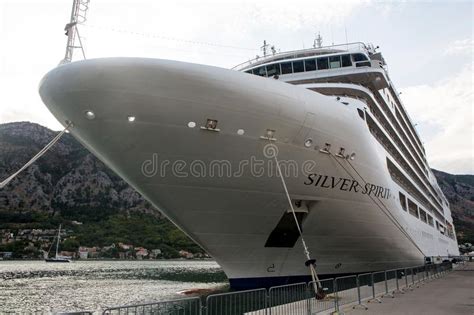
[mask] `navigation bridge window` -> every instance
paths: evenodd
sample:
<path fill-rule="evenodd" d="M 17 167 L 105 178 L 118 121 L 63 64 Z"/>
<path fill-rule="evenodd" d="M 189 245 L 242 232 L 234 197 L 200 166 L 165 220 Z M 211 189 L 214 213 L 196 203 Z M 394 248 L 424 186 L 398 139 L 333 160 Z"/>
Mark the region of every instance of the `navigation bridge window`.
<path fill-rule="evenodd" d="M 356 67 L 369 66 L 370 68 L 371 64 L 367 57 L 363 54 L 359 54 L 361 53 L 357 54 L 353 54 L 352 56 L 355 63 Z"/>
<path fill-rule="evenodd" d="M 281 72 L 282 74 L 286 74 L 293 73 L 293 71 L 292 62 L 286 62 L 281 64 Z M 249 72 L 248 70 L 247 72 Z"/>
<path fill-rule="evenodd" d="M 310 58 L 299 60 L 268 64 L 269 65 L 262 66 L 246 71 L 248 73 L 261 76 L 271 77 L 275 75 L 296 73 L 314 71 L 356 66 L 354 67 L 371 66 L 371 64 L 367 56 L 361 53 L 356 53 L 354 54 L 346 54 L 314 58 Z"/>
<path fill-rule="evenodd" d="M 314 59 L 309 59 L 304 61 L 305 63 L 305 71 L 313 71 L 317 69 L 316 66 L 316 60 Z"/>
<path fill-rule="evenodd" d="M 302 72 L 306 71 L 304 69 L 304 62 L 302 61 L 294 61 L 293 64 L 293 72 L 295 73 Z"/>
<path fill-rule="evenodd" d="M 329 56 L 329 62 L 331 70 L 333 68 L 340 68 L 341 66 L 340 56 L 331 56 L 330 58 Z"/>
<path fill-rule="evenodd" d="M 318 58 L 317 61 L 318 70 L 324 70 L 329 68 L 328 58 Z"/>
<path fill-rule="evenodd" d="M 280 66 L 278 64 L 274 64 L 266 67 L 267 72 L 267 76 L 272 76 L 281 74 L 280 73 Z"/>

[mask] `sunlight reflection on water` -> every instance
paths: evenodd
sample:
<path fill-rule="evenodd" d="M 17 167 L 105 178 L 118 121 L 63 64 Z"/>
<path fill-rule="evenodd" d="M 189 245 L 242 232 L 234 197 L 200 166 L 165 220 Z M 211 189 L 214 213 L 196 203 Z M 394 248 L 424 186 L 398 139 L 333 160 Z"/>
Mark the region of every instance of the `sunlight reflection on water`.
<path fill-rule="evenodd" d="M 187 261 L 178 260 L 174 261 L 79 261 L 71 263 L 47 263 L 40 261 L 0 261 L 0 313 L 11 312 L 20 313 L 38 311 L 52 312 L 85 310 L 94 311 L 99 311 L 106 307 L 111 306 L 140 303 L 184 297 L 179 291 L 199 288 L 220 291 L 227 289 L 228 282 L 221 268 L 214 261 Z"/>

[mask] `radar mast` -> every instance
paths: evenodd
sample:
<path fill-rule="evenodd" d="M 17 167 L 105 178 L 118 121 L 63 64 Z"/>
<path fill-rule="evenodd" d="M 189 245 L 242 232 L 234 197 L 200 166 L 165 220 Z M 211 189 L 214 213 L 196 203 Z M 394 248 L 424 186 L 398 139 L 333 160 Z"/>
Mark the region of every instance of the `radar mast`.
<path fill-rule="evenodd" d="M 315 48 L 321 48 L 322 46 L 322 38 L 319 32 L 318 33 L 318 34 L 314 41 L 313 46 Z"/>

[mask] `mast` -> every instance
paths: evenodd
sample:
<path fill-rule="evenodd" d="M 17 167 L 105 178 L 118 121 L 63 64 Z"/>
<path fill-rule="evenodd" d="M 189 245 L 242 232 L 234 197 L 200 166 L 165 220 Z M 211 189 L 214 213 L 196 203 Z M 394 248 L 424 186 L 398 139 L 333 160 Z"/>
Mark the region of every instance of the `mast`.
<path fill-rule="evenodd" d="M 73 4 L 71 14 L 70 22 L 66 25 L 64 29 L 66 32 L 65 34 L 68 36 L 66 50 L 64 59 L 61 62 L 61 64 L 68 63 L 72 61 L 74 49 L 78 48 L 81 49 L 82 54 L 85 60 L 86 59 L 84 49 L 82 43 L 81 38 L 78 31 L 77 24 L 83 24 L 86 20 L 86 15 L 88 7 L 90 0 L 73 0 Z M 76 38 L 78 39 L 79 45 L 76 45 Z"/>
<path fill-rule="evenodd" d="M 264 40 L 263 45 L 260 49 L 263 51 L 264 57 L 268 56 L 267 55 L 267 50 L 269 46 L 269 44 L 267 44 L 266 40 Z"/>
<path fill-rule="evenodd" d="M 55 256 L 57 259 L 58 255 L 58 250 L 59 246 L 60 238 L 61 224 L 59 227 L 57 240 L 56 249 L 56 256 Z"/>
<path fill-rule="evenodd" d="M 322 38 L 319 32 L 318 34 L 314 41 L 313 46 L 315 48 L 321 48 L 322 46 Z"/>

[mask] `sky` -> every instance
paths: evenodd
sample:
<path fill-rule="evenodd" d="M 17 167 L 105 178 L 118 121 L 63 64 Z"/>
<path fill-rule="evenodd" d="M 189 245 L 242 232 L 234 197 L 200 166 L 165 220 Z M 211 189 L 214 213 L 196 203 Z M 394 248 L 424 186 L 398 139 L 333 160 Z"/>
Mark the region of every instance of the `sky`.
<path fill-rule="evenodd" d="M 430 167 L 456 174 L 474 174 L 473 85 L 473 1 L 304 1 L 297 0 L 289 1 L 157 1 L 91 0 L 85 23 L 79 27 L 87 58 L 119 56 L 135 56 L 178 60 L 229 68 L 262 54 L 259 48 L 264 40 L 282 51 L 311 47 L 316 34 L 321 33 L 324 45 L 358 41 L 378 45 L 386 60 L 390 77 L 399 92 L 402 100 L 425 146 Z M 0 123 L 16 121 L 32 121 L 56 130 L 63 129 L 41 102 L 38 93 L 38 84 L 44 74 L 56 66 L 64 56 L 66 40 L 63 29 L 70 16 L 72 0 L 41 1 L 0 0 Z M 81 59 L 80 51 L 75 51 L 75 59 Z"/>

